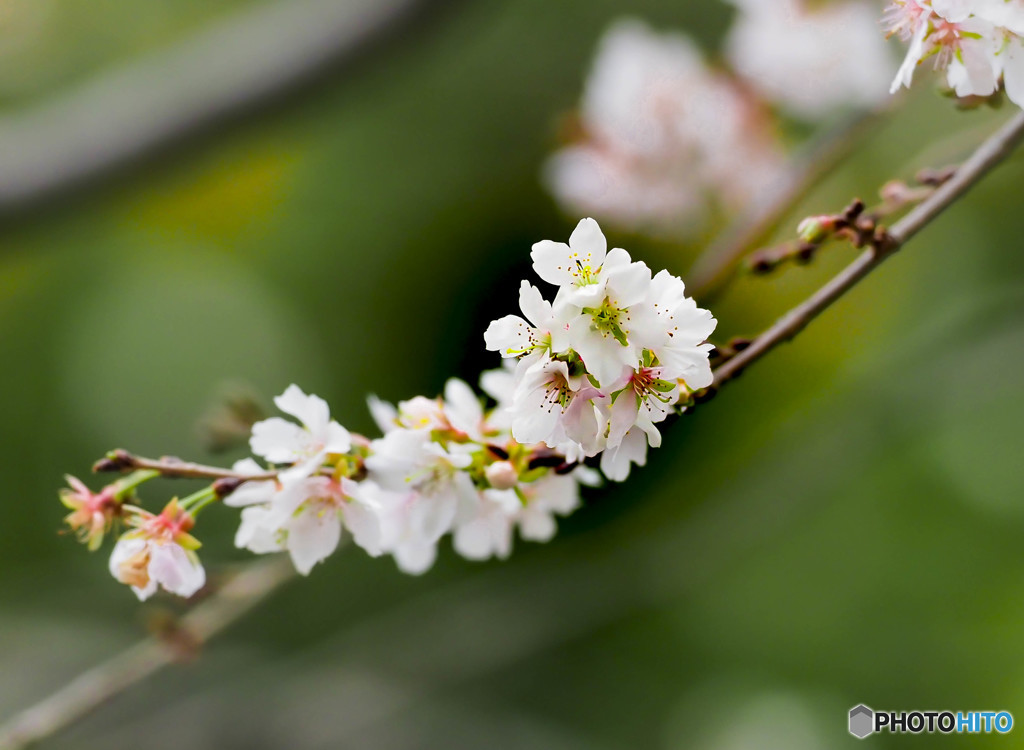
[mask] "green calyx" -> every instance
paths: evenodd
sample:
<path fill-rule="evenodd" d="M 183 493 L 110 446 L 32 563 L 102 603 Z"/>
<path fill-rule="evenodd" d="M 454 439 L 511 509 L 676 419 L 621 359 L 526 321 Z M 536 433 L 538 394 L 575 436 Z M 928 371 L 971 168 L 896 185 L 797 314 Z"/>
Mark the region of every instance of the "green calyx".
<path fill-rule="evenodd" d="M 583 312 L 591 316 L 592 320 L 592 328 L 606 335 L 610 335 L 623 346 L 628 346 L 627 333 L 623 330 L 620 320 L 622 311 L 611 304 L 607 297 L 601 306 L 596 308 L 583 308 Z"/>

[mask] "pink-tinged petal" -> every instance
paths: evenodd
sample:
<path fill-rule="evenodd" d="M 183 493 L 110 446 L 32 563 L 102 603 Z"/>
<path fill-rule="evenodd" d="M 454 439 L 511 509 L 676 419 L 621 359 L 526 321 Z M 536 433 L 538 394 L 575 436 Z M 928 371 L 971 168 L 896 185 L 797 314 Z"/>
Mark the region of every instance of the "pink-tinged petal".
<path fill-rule="evenodd" d="M 315 436 L 322 439 L 326 431 L 330 416 L 329 407 L 323 399 L 315 395 L 307 395 L 297 386 L 293 384 L 288 387 L 282 395 L 275 397 L 274 402 L 280 410 L 297 418 Z"/>
<path fill-rule="evenodd" d="M 575 261 L 571 258 L 572 252 L 567 244 L 546 240 L 533 244 L 531 255 L 534 270 L 540 278 L 549 283 L 560 286 L 573 284 L 575 279 L 571 269 L 575 268 Z"/>
<path fill-rule="evenodd" d="M 523 279 L 520 286 L 519 299 L 520 309 L 528 321 L 536 327 L 546 327 L 549 323 L 552 316 L 552 305 L 544 299 L 539 289 Z"/>
<path fill-rule="evenodd" d="M 179 545 L 172 543 L 152 545 L 151 559 L 149 569 L 151 581 L 156 581 L 167 591 L 186 598 L 191 597 L 205 584 L 206 579 L 203 567 L 191 557 Z"/>
<path fill-rule="evenodd" d="M 610 409 L 610 425 L 608 439 L 608 448 L 615 448 L 620 444 L 627 433 L 635 425 L 639 407 L 638 398 L 633 388 L 628 388 L 616 396 Z"/>
<path fill-rule="evenodd" d="M 287 547 L 296 570 L 303 575 L 308 575 L 312 568 L 335 551 L 340 541 L 341 533 L 341 520 L 338 509 L 332 508 L 321 508 L 314 504 L 293 518 L 287 526 Z"/>
<path fill-rule="evenodd" d="M 309 434 L 298 425 L 278 417 L 273 417 L 253 425 L 250 441 L 250 448 L 253 453 L 272 463 L 289 463 L 297 459 L 309 442 Z"/>
<path fill-rule="evenodd" d="M 597 222 L 591 218 L 584 218 L 578 224 L 570 236 L 569 247 L 583 266 L 588 266 L 595 269 L 604 263 L 607 251 L 607 241 Z"/>
<path fill-rule="evenodd" d="M 529 350 L 531 346 L 531 326 L 522 318 L 515 315 L 508 315 L 491 322 L 484 334 L 485 346 L 489 351 L 496 351 L 506 358 L 516 357 Z"/>
<path fill-rule="evenodd" d="M 327 453 L 334 454 L 340 454 L 347 453 L 351 448 L 351 436 L 348 430 L 336 422 L 328 422 L 326 430 L 324 445 L 324 449 Z"/>

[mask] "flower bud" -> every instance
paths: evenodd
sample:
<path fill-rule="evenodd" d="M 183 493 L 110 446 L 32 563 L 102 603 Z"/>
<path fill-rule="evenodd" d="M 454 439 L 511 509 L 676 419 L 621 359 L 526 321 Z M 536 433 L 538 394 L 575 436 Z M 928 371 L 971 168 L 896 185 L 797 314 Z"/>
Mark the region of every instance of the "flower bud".
<path fill-rule="evenodd" d="M 805 242 L 817 244 L 826 239 L 835 230 L 835 221 L 834 217 L 823 215 L 804 218 L 798 226 L 797 231 L 800 239 Z"/>
<path fill-rule="evenodd" d="M 513 488 L 516 484 L 518 480 L 518 473 L 513 464 L 507 461 L 498 461 L 487 467 L 485 471 L 486 478 L 494 489 L 504 490 Z"/>

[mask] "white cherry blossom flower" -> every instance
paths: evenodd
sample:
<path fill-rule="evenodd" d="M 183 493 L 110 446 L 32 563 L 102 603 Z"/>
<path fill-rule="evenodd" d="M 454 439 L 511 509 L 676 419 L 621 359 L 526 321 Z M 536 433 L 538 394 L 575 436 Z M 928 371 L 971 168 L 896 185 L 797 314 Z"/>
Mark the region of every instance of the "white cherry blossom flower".
<path fill-rule="evenodd" d="M 503 358 L 539 356 L 546 352 L 563 352 L 568 346 L 566 326 L 555 318 L 551 303 L 544 299 L 538 289 L 525 280 L 521 284 L 519 298 L 520 308 L 526 320 L 516 315 L 509 315 L 492 322 L 484 334 L 486 349 L 500 353 Z"/>
<path fill-rule="evenodd" d="M 610 410 L 609 432 L 607 446 L 613 448 L 620 444 L 628 431 L 638 425 L 646 434 L 660 434 L 654 425 L 664 420 L 673 410 L 680 397 L 680 391 L 678 382 L 663 379 L 664 372 L 662 367 L 642 367 L 632 373 L 622 389 L 613 395 L 613 400 Z"/>
<path fill-rule="evenodd" d="M 518 385 L 511 410 L 513 438 L 521 444 L 546 443 L 553 448 L 567 441 L 579 445 L 584 454 L 596 452 L 601 425 L 594 401 L 604 396 L 589 383 L 583 374 L 570 374 L 568 365 L 562 360 L 544 359 L 530 367 Z"/>
<path fill-rule="evenodd" d="M 324 476 L 289 479 L 282 484 L 272 481 L 247 482 L 225 500 L 226 504 L 243 507 L 241 524 L 236 534 L 235 545 L 259 554 L 281 551 L 288 552 L 297 570 L 303 575 L 308 575 L 312 568 L 334 552 L 341 541 L 343 528 L 348 529 L 357 545 L 373 556 L 381 555 L 379 508 L 367 498 L 364 485 L 345 478 L 338 480 Z"/>
<path fill-rule="evenodd" d="M 698 307 L 693 299 L 686 296 L 684 282 L 664 269 L 657 274 L 652 281 L 648 302 L 659 322 L 655 339 L 646 341 L 646 347 L 656 356 L 662 370 L 660 377 L 671 380 L 683 380 L 691 391 L 709 386 L 714 381 L 708 354 L 714 347 L 706 342 L 717 326 L 717 321 L 709 311 Z"/>
<path fill-rule="evenodd" d="M 112 552 L 109 565 L 111 573 L 117 580 L 130 586 L 140 601 L 145 601 L 161 587 L 170 593 L 189 598 L 205 585 L 205 571 L 196 557 L 174 542 L 151 539 L 122 537 L 116 544 Z"/>
<path fill-rule="evenodd" d="M 128 522 L 137 528 L 122 535 L 113 549 L 109 563 L 110 572 L 117 580 L 130 586 L 141 602 L 147 599 L 160 588 L 183 597 L 190 597 L 205 585 L 205 571 L 195 552 L 200 545 L 198 541 L 188 533 L 194 525 L 194 517 L 179 508 L 177 501 L 172 501 L 158 516 L 138 509 Z"/>
<path fill-rule="evenodd" d="M 273 399 L 280 410 L 295 417 L 301 422 L 301 426 L 278 417 L 274 417 L 257 423 L 253 426 L 250 447 L 255 454 L 274 464 L 293 464 L 292 468 L 285 472 L 288 476 L 297 478 L 311 475 L 319 469 L 329 454 L 343 454 L 351 449 L 351 436 L 345 428 L 330 419 L 329 407 L 324 400 L 314 395 L 306 395 L 297 385 L 290 385 L 281 396 Z"/>
<path fill-rule="evenodd" d="M 400 429 L 394 431 L 371 443 L 371 453 L 366 460 L 369 477 L 383 489 L 403 495 L 402 513 L 391 521 L 395 531 L 390 536 L 404 538 L 414 532 L 422 537 L 426 544 L 433 545 L 444 534 L 450 530 L 461 500 L 468 496 L 475 496 L 476 491 L 470 476 L 463 471 L 472 463 L 472 447 L 453 443 L 447 448 L 433 441 L 429 432 Z"/>

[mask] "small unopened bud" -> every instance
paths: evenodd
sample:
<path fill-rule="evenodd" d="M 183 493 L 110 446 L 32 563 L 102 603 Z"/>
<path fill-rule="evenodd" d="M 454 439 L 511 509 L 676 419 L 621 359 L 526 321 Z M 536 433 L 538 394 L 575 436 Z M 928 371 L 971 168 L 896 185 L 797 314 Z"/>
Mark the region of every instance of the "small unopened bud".
<path fill-rule="evenodd" d="M 504 449 L 498 446 L 491 444 L 490 443 L 487 447 L 489 451 L 499 458 L 499 459 L 506 460 L 509 458 L 509 453 Z"/>
<path fill-rule="evenodd" d="M 213 484 L 212 488 L 217 498 L 222 499 L 233 493 L 245 480 L 239 477 L 225 477 L 216 480 Z"/>
<path fill-rule="evenodd" d="M 815 244 L 822 242 L 836 229 L 836 222 L 834 217 L 825 215 L 820 215 L 806 218 L 799 223 L 797 230 L 799 237 L 803 242 Z"/>
<path fill-rule="evenodd" d="M 94 473 L 99 473 L 119 471 L 124 471 L 136 465 L 133 456 L 123 449 L 118 449 L 110 452 L 103 458 L 94 463 L 92 469 Z"/>
<path fill-rule="evenodd" d="M 513 464 L 507 461 L 499 461 L 492 464 L 486 468 L 485 473 L 487 480 L 495 489 L 504 490 L 510 489 L 514 487 L 518 480 L 518 473 Z"/>

